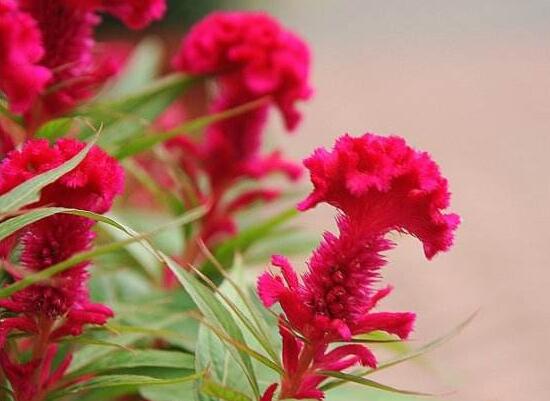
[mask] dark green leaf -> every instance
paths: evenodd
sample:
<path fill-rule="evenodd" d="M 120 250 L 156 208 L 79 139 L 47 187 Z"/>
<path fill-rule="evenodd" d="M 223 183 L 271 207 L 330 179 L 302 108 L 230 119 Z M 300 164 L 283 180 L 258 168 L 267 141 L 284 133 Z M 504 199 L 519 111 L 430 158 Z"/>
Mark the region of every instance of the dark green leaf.
<path fill-rule="evenodd" d="M 79 376 L 88 373 L 101 374 L 123 368 L 149 367 L 168 368 L 172 368 L 194 370 L 194 359 L 192 355 L 176 351 L 150 350 L 120 350 L 109 354 L 102 358 L 78 370 L 69 371 L 70 376 Z"/>

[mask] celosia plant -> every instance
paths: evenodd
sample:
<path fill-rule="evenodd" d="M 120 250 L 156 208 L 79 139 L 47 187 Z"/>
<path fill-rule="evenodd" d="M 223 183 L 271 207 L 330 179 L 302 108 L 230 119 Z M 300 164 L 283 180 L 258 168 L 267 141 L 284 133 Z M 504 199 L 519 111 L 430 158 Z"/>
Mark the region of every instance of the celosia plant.
<path fill-rule="evenodd" d="M 346 393 L 345 382 L 360 383 L 377 392 L 404 392 L 361 377 L 377 370 L 379 356 L 369 346 L 407 340 L 415 325 L 415 312 L 378 312 L 378 304 L 393 288 L 380 286 L 386 253 L 395 246 L 387 234 L 397 232 L 418 237 L 428 259 L 450 248 L 460 218 L 445 211 L 449 205 L 447 182 L 429 155 L 409 147 L 402 138 L 366 134 L 360 137 L 342 136 L 331 151 L 319 149 L 303 162 L 315 188 L 304 201 L 284 207 L 303 171 L 299 162 L 288 160 L 279 149 L 265 150 L 266 126 L 274 108 L 281 115 L 286 131 L 297 131 L 302 115 L 298 105 L 311 97 L 310 51 L 304 40 L 264 12 L 214 12 L 192 26 L 163 68 L 161 45 L 149 40 L 139 43 L 98 43 L 94 35 L 103 15 L 111 15 L 131 29 L 141 29 L 162 18 L 166 11 L 165 0 L 0 0 L 0 401 L 104 400 L 109 401 L 215 400 L 238 401 L 330 398 L 329 388 Z M 284 254 L 311 252 L 310 242 L 293 237 L 288 222 L 321 202 L 336 207 L 337 235 L 326 231 L 302 273 L 296 272 Z M 254 258 L 266 266 L 271 255 L 272 267 L 257 279 L 250 267 Z M 268 181 L 274 172 L 290 179 L 286 186 Z M 396 364 L 422 352 L 414 350 L 398 356 Z"/>

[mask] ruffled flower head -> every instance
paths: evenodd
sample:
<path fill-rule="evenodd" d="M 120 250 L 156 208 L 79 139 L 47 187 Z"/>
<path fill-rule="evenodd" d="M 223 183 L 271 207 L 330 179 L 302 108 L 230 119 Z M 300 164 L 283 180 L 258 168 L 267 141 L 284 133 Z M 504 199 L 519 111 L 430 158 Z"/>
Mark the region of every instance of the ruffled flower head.
<path fill-rule="evenodd" d="M 443 213 L 449 205 L 450 196 L 447 185 L 447 181 L 441 174 L 437 165 L 426 152 L 419 152 L 408 146 L 401 137 L 384 137 L 372 134 L 366 134 L 356 139 L 346 134 L 338 140 L 332 152 L 318 148 L 313 155 L 304 161 L 304 165 L 309 169 L 314 190 L 306 199 L 299 204 L 299 209 L 303 211 L 313 207 L 321 202 L 326 202 L 340 209 L 345 215 L 349 216 L 353 225 L 368 233 L 377 234 L 395 230 L 408 233 L 423 241 L 425 255 L 430 259 L 439 252 L 448 250 L 453 241 L 453 234 L 459 223 L 459 215 Z"/>
<path fill-rule="evenodd" d="M 285 123 L 289 129 L 295 128 L 300 119 L 300 113 L 296 110 L 295 102 L 309 98 L 311 91 L 308 81 L 310 58 L 308 48 L 302 40 L 292 33 L 286 30 L 275 20 L 266 14 L 258 12 L 217 12 L 209 15 L 193 27 L 182 43 L 181 48 L 174 58 L 173 63 L 174 68 L 192 74 L 215 74 L 219 77 L 222 93 L 225 85 L 238 86 L 240 90 L 249 101 L 267 95 L 271 95 L 284 116 Z"/>
<path fill-rule="evenodd" d="M 95 145 L 80 164 L 74 169 L 43 189 L 41 197 L 37 205 L 53 204 L 59 206 L 84 209 L 98 213 L 103 213 L 109 210 L 116 195 L 122 192 L 124 180 L 124 173 L 118 162 Z M 28 140 L 21 149 L 10 152 L 0 165 L 0 194 L 8 191 L 25 181 L 33 177 L 58 166 L 70 159 L 83 149 L 85 144 L 79 141 L 71 139 L 61 139 L 51 148 L 46 140 Z"/>
<path fill-rule="evenodd" d="M 40 271 L 65 260 L 77 253 L 90 248 L 94 235 L 91 229 L 93 222 L 82 217 L 63 215 L 56 215 L 29 226 L 22 235 L 21 240 L 22 247 L 21 264 L 27 273 L 32 273 Z M 88 261 L 74 266 L 55 276 L 46 284 L 36 284 L 14 294 L 11 299 L 13 303 L 11 309 L 37 316 L 47 316 L 51 318 L 57 318 L 66 314 L 74 305 L 87 300 L 87 291 L 85 286 L 88 275 L 86 269 Z M 16 271 L 12 271 L 12 276 L 17 279 L 24 277 Z"/>

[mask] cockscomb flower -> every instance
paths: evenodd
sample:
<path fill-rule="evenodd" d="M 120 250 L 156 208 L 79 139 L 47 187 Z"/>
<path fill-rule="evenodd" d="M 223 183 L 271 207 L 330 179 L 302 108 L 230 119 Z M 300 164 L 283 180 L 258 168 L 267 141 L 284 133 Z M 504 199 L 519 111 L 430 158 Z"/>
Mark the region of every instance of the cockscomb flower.
<path fill-rule="evenodd" d="M 0 319 L 0 365 L 18 401 L 32 401 L 44 399 L 46 393 L 60 381 L 71 360 L 71 354 L 66 354 L 62 362 L 52 369 L 52 360 L 58 356 L 56 342 L 63 337 L 80 335 L 86 325 L 103 325 L 113 314 L 108 306 L 91 303 L 87 287 L 89 261 L 84 261 L 41 281 L 13 293 L 9 298 L 0 300 L 0 308 L 7 310 L 10 316 Z M 92 230 L 94 222 L 86 218 L 72 215 L 58 214 L 28 225 L 0 243 L 0 256 L 4 268 L 14 281 L 23 280 L 27 275 L 39 272 L 66 260 L 76 254 L 90 249 L 95 235 Z M 102 213 L 110 209 L 114 196 L 122 190 L 123 176 L 121 166 L 98 147 L 93 147 L 77 167 L 43 189 L 39 201 L 30 206 L 61 206 L 84 209 Z M 11 151 L 0 165 L 0 195 L 39 174 L 56 167 L 76 155 L 86 145 L 76 140 L 64 139 L 51 146 L 44 140 L 28 140 L 20 149 Z M 15 330 L 26 333 L 25 344 L 14 340 L 9 347 L 4 347 L 8 337 Z M 26 344 L 32 347 L 31 359 L 21 362 L 19 348 Z M 10 256 L 17 244 L 21 245 L 18 260 L 12 264 Z M 27 379 L 36 376 L 36 381 Z M 26 379 L 21 381 L 22 373 Z"/>
<path fill-rule="evenodd" d="M 165 11 L 165 0 L 122 0 L 108 1 L 98 0 L 86 1 L 64 0 L 6 0 L 0 6 L 0 90 L 6 93 L 12 112 L 25 113 L 26 120 L 31 131 L 47 118 L 61 114 L 76 106 L 80 102 L 92 96 L 98 87 L 120 70 L 125 60 L 116 53 L 98 56 L 94 52 L 95 45 L 94 30 L 101 20 L 99 13 L 104 12 L 109 13 L 119 18 L 128 26 L 135 29 L 143 28 L 154 20 L 161 18 Z"/>
<path fill-rule="evenodd" d="M 357 138 L 345 135 L 338 139 L 332 152 L 318 148 L 313 155 L 304 161 L 304 165 L 309 169 L 314 190 L 306 199 L 299 204 L 299 209 L 303 211 L 313 207 L 321 202 L 329 203 L 342 211 L 358 229 L 376 235 L 393 230 L 409 233 L 422 241 L 425 254 L 429 259 L 439 252 L 447 250 L 452 244 L 454 231 L 459 223 L 459 217 L 455 214 L 446 214 L 442 212 L 448 207 L 450 196 L 445 178 L 441 176 L 438 166 L 430 157 L 428 153 L 416 151 L 407 145 L 403 139 L 398 137 L 384 137 L 372 134 L 366 134 Z"/>
<path fill-rule="evenodd" d="M 220 93 L 226 90 L 226 86 L 237 87 L 248 101 L 270 94 L 282 113 L 286 124 L 289 129 L 295 128 L 300 119 L 300 113 L 296 110 L 295 102 L 309 98 L 311 91 L 308 81 L 310 58 L 308 48 L 300 38 L 285 29 L 275 20 L 266 14 L 259 12 L 216 12 L 209 15 L 194 26 L 184 38 L 180 49 L 173 60 L 174 68 L 191 74 L 216 75 L 220 85 Z"/>
<path fill-rule="evenodd" d="M 288 261 L 282 256 L 274 256 L 271 263 L 280 269 L 281 274 L 265 273 L 258 279 L 258 293 L 265 306 L 269 307 L 278 302 L 283 310 L 280 327 L 283 344 L 283 364 L 286 369 L 281 381 L 280 398 L 307 398 L 322 399 L 324 395 L 317 386 L 327 377 L 315 372 L 322 370 L 342 370 L 359 363 L 372 367 L 376 367 L 376 357 L 362 344 L 348 344 L 328 350 L 329 343 L 350 341 L 353 336 L 379 330 L 406 339 L 412 330 L 416 314 L 408 312 L 373 312 L 379 301 L 390 293 L 391 287 L 375 289 L 380 277 L 380 268 L 385 265 L 384 253 L 395 245 L 385 237 L 389 231 L 405 232 L 418 237 L 424 244 L 425 254 L 429 258 L 451 246 L 453 233 L 459 222 L 458 215 L 441 213 L 449 204 L 447 183 L 427 153 L 418 152 L 407 146 L 404 139 L 367 134 L 358 138 L 342 136 L 331 153 L 321 148 L 304 162 L 310 173 L 315 189 L 298 207 L 304 211 L 321 202 L 326 202 L 340 209 L 337 218 L 339 234 L 325 233 L 322 241 L 309 260 L 307 272 L 299 277 Z M 270 400 L 275 392 L 271 386 L 266 392 L 265 399 Z"/>
<path fill-rule="evenodd" d="M 95 145 L 80 164 L 74 169 L 43 189 L 41 197 L 36 206 L 50 204 L 66 207 L 79 208 L 99 213 L 103 213 L 109 210 L 116 195 L 122 192 L 124 180 L 124 173 L 118 162 Z M 0 165 L 0 194 L 4 193 L 25 181 L 35 176 L 58 166 L 70 159 L 83 149 L 85 144 L 79 141 L 71 139 L 61 139 L 52 148 L 46 140 L 31 140 L 26 142 L 21 149 L 10 152 Z"/>
<path fill-rule="evenodd" d="M 28 110 L 37 96 L 44 89 L 52 74 L 50 69 L 38 64 L 44 54 L 41 33 L 35 20 L 29 15 L 19 9 L 17 3 L 13 0 L 5 0 L 0 3 L 0 89 L 7 97 L 12 111 L 18 113 Z"/>
<path fill-rule="evenodd" d="M 35 284 L 15 293 L 8 300 L 0 300 L 0 306 L 23 316 L 18 319 L 27 319 L 29 327 L 36 328 L 30 332 L 38 331 L 40 325 L 46 320 L 57 323 L 52 328 L 51 339 L 69 334 L 76 335 L 80 333 L 84 324 L 102 324 L 113 314 L 107 307 L 90 304 L 86 287 L 88 276 L 87 268 L 90 262 L 82 262 L 54 276 L 44 283 Z M 21 268 L 7 267 L 11 275 L 16 280 L 22 279 L 25 275 L 38 272 L 67 259 L 77 253 L 89 249 L 95 236 L 92 230 L 93 221 L 82 217 L 60 214 L 44 219 L 25 228 L 20 239 L 22 250 L 20 258 Z"/>

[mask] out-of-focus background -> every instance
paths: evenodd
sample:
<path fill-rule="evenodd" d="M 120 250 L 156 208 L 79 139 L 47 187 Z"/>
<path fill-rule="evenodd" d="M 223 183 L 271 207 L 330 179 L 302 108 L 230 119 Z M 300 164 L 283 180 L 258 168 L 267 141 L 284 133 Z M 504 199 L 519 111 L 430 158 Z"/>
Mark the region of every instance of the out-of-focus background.
<path fill-rule="evenodd" d="M 374 378 L 396 386 L 418 390 L 454 393 L 442 398 L 460 401 L 489 401 L 548 400 L 550 396 L 550 354 L 546 342 L 550 337 L 550 257 L 547 228 L 550 224 L 550 0 L 464 0 L 457 2 L 433 0 L 349 0 L 340 2 L 327 0 L 281 0 L 269 2 L 207 1 L 199 3 L 175 0 L 169 10 L 168 26 L 152 28 L 183 32 L 187 24 L 213 8 L 250 8 L 267 10 L 308 40 L 312 49 L 315 98 L 303 107 L 305 119 L 296 136 L 273 135 L 288 155 L 298 160 L 309 154 L 315 146 L 330 146 L 340 133 L 360 134 L 366 131 L 403 134 L 411 145 L 430 152 L 440 165 L 453 190 L 452 209 L 464 217 L 453 251 L 426 262 L 419 245 L 414 239 L 395 237 L 400 246 L 390 254 L 385 276 L 397 289 L 384 305 L 385 309 L 417 311 L 418 324 L 412 345 L 429 340 L 449 330 L 479 307 L 479 316 L 462 334 L 418 363 L 392 369 Z M 311 231 L 332 227 L 333 211 L 328 208 L 321 208 L 303 217 Z M 282 131 L 279 121 L 275 121 L 271 131 Z"/>

